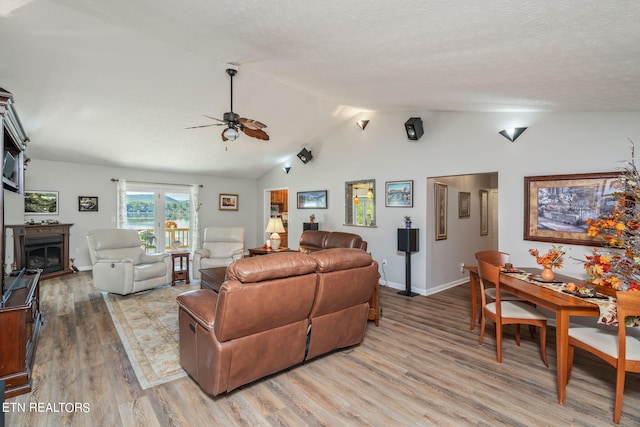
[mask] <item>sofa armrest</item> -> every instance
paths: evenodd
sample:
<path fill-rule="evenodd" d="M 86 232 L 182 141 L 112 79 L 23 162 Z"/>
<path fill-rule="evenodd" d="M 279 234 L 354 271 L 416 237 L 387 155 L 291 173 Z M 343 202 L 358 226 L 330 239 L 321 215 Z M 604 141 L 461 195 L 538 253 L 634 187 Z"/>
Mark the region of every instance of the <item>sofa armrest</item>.
<path fill-rule="evenodd" d="M 99 289 L 118 294 L 125 295 L 133 292 L 133 273 L 134 267 L 133 260 L 129 258 L 121 259 L 99 259 L 93 266 L 93 274 L 94 286 Z"/>
<path fill-rule="evenodd" d="M 215 322 L 218 294 L 208 289 L 200 289 L 198 290 L 190 291 L 179 295 L 176 299 L 179 306 L 193 317 L 202 327 L 208 331 L 212 331 Z"/>
<path fill-rule="evenodd" d="M 194 252 L 194 259 L 196 256 L 200 256 L 202 258 L 208 258 L 210 257 L 210 253 L 208 249 L 200 248 L 201 249 L 196 249 Z"/>
<path fill-rule="evenodd" d="M 140 258 L 140 263 L 145 264 L 155 263 L 159 262 L 163 262 L 166 258 L 171 256 L 167 253 L 155 253 L 153 254 L 143 254 Z"/>
<path fill-rule="evenodd" d="M 234 261 L 238 259 L 240 259 L 244 257 L 244 251 L 241 247 L 241 249 L 234 250 L 231 255 L 232 260 Z"/>

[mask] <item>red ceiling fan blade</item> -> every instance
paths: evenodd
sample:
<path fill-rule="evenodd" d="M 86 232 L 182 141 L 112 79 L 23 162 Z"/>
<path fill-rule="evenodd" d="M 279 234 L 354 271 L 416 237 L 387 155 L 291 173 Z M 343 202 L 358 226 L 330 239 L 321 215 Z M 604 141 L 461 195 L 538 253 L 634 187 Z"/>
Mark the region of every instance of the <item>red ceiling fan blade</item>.
<path fill-rule="evenodd" d="M 251 129 L 256 130 L 262 129 L 267 127 L 268 126 L 258 121 L 252 119 L 242 118 L 238 118 L 237 121 L 239 123 L 244 127 Z"/>
<path fill-rule="evenodd" d="M 258 129 L 254 129 L 243 127 L 242 130 L 248 136 L 263 140 L 269 140 L 269 135 L 265 132 L 262 130 Z"/>

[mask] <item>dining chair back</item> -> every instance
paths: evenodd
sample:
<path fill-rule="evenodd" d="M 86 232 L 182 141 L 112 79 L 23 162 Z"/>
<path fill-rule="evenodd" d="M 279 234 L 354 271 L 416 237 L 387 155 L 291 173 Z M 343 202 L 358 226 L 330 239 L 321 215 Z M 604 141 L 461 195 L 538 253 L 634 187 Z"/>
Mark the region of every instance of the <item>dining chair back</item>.
<path fill-rule="evenodd" d="M 616 295 L 618 320 L 618 330 L 607 330 L 595 327 L 578 327 L 569 329 L 569 351 L 567 361 L 567 382 L 569 381 L 574 359 L 575 347 L 580 348 L 602 359 L 616 369 L 616 388 L 613 420 L 616 424 L 620 422 L 626 372 L 640 373 L 640 339 L 637 334 L 629 335 L 625 323 L 625 318 L 633 316 L 640 316 L 640 292 L 628 291 L 617 291 Z"/>
<path fill-rule="evenodd" d="M 477 260 L 482 260 L 490 263 L 497 266 L 503 266 L 507 263 L 509 263 L 510 258 L 510 254 L 503 252 L 492 250 L 485 250 L 476 252 L 475 256 Z"/>
<path fill-rule="evenodd" d="M 481 289 L 482 312 L 479 345 L 482 345 L 487 317 L 495 324 L 496 346 L 496 355 L 498 363 L 501 363 L 502 357 L 502 338 L 503 326 L 511 324 L 518 325 L 524 324 L 540 328 L 540 340 L 541 356 L 544 363 L 548 368 L 548 362 L 546 354 L 546 333 L 547 319 L 545 315 L 533 306 L 521 301 L 503 301 L 501 297 L 500 286 L 500 268 L 491 263 L 478 258 L 478 273 Z M 485 287 L 487 283 L 491 283 L 495 286 L 496 292 L 496 297 L 494 301 L 489 302 L 485 293 Z M 516 328 L 516 342 L 519 347 L 520 344 L 520 333 L 519 328 Z"/>

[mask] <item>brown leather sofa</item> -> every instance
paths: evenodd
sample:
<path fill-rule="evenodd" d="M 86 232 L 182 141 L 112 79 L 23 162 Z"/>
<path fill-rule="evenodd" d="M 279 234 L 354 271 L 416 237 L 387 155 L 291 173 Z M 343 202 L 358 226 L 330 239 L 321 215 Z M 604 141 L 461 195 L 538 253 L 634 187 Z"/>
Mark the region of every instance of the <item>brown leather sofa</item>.
<path fill-rule="evenodd" d="M 363 250 L 339 248 L 308 255 L 297 252 L 286 252 L 237 260 L 228 267 L 227 277 L 218 294 L 208 289 L 191 291 L 178 296 L 181 365 L 205 392 L 215 396 L 336 349 L 359 344 L 364 338 L 369 307 L 368 301 L 379 278 L 377 263 Z"/>
<path fill-rule="evenodd" d="M 367 251 L 367 242 L 362 240 L 361 236 L 356 234 L 340 232 L 319 231 L 315 230 L 305 230 L 301 235 L 299 243 L 299 251 L 305 253 L 310 253 L 324 249 L 335 248 L 358 248 Z"/>

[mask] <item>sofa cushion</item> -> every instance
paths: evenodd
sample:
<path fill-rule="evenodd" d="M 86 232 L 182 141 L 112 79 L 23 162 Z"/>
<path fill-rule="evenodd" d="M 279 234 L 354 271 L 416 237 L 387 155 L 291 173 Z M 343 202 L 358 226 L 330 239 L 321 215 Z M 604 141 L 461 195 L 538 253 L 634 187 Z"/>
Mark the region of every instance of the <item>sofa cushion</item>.
<path fill-rule="evenodd" d="M 227 280 L 237 280 L 242 283 L 257 282 L 306 274 L 315 272 L 316 268 L 316 260 L 298 252 L 283 252 L 272 254 L 240 259 L 229 265 L 227 272 Z"/>
<path fill-rule="evenodd" d="M 359 248 L 362 243 L 362 239 L 359 235 L 350 233 L 336 232 L 332 232 L 327 235 L 323 248 Z"/>
<path fill-rule="evenodd" d="M 149 264 L 139 264 L 134 266 L 134 282 L 142 281 L 155 278 L 166 275 L 167 271 L 167 265 L 163 262 L 157 262 Z"/>
<path fill-rule="evenodd" d="M 315 250 L 321 250 L 324 246 L 325 240 L 329 233 L 325 231 L 308 230 L 303 232 L 300 238 L 299 244 L 299 248 L 301 252 L 305 253 L 309 253 Z"/>
<path fill-rule="evenodd" d="M 309 256 L 315 259 L 317 263 L 317 272 L 321 273 L 325 273 L 333 271 L 345 270 L 355 268 L 369 266 L 372 262 L 372 256 L 360 249 L 352 248 L 332 248 L 311 253 Z"/>
<path fill-rule="evenodd" d="M 98 260 L 105 259 L 131 259 L 134 265 L 140 264 L 140 258 L 144 252 L 140 246 L 136 248 L 129 248 L 111 249 L 96 251 L 96 256 Z"/>
<path fill-rule="evenodd" d="M 203 248 L 209 250 L 209 258 L 218 258 L 231 259 L 230 254 L 237 252 L 242 252 L 244 245 L 242 242 L 206 242 L 203 244 Z"/>

